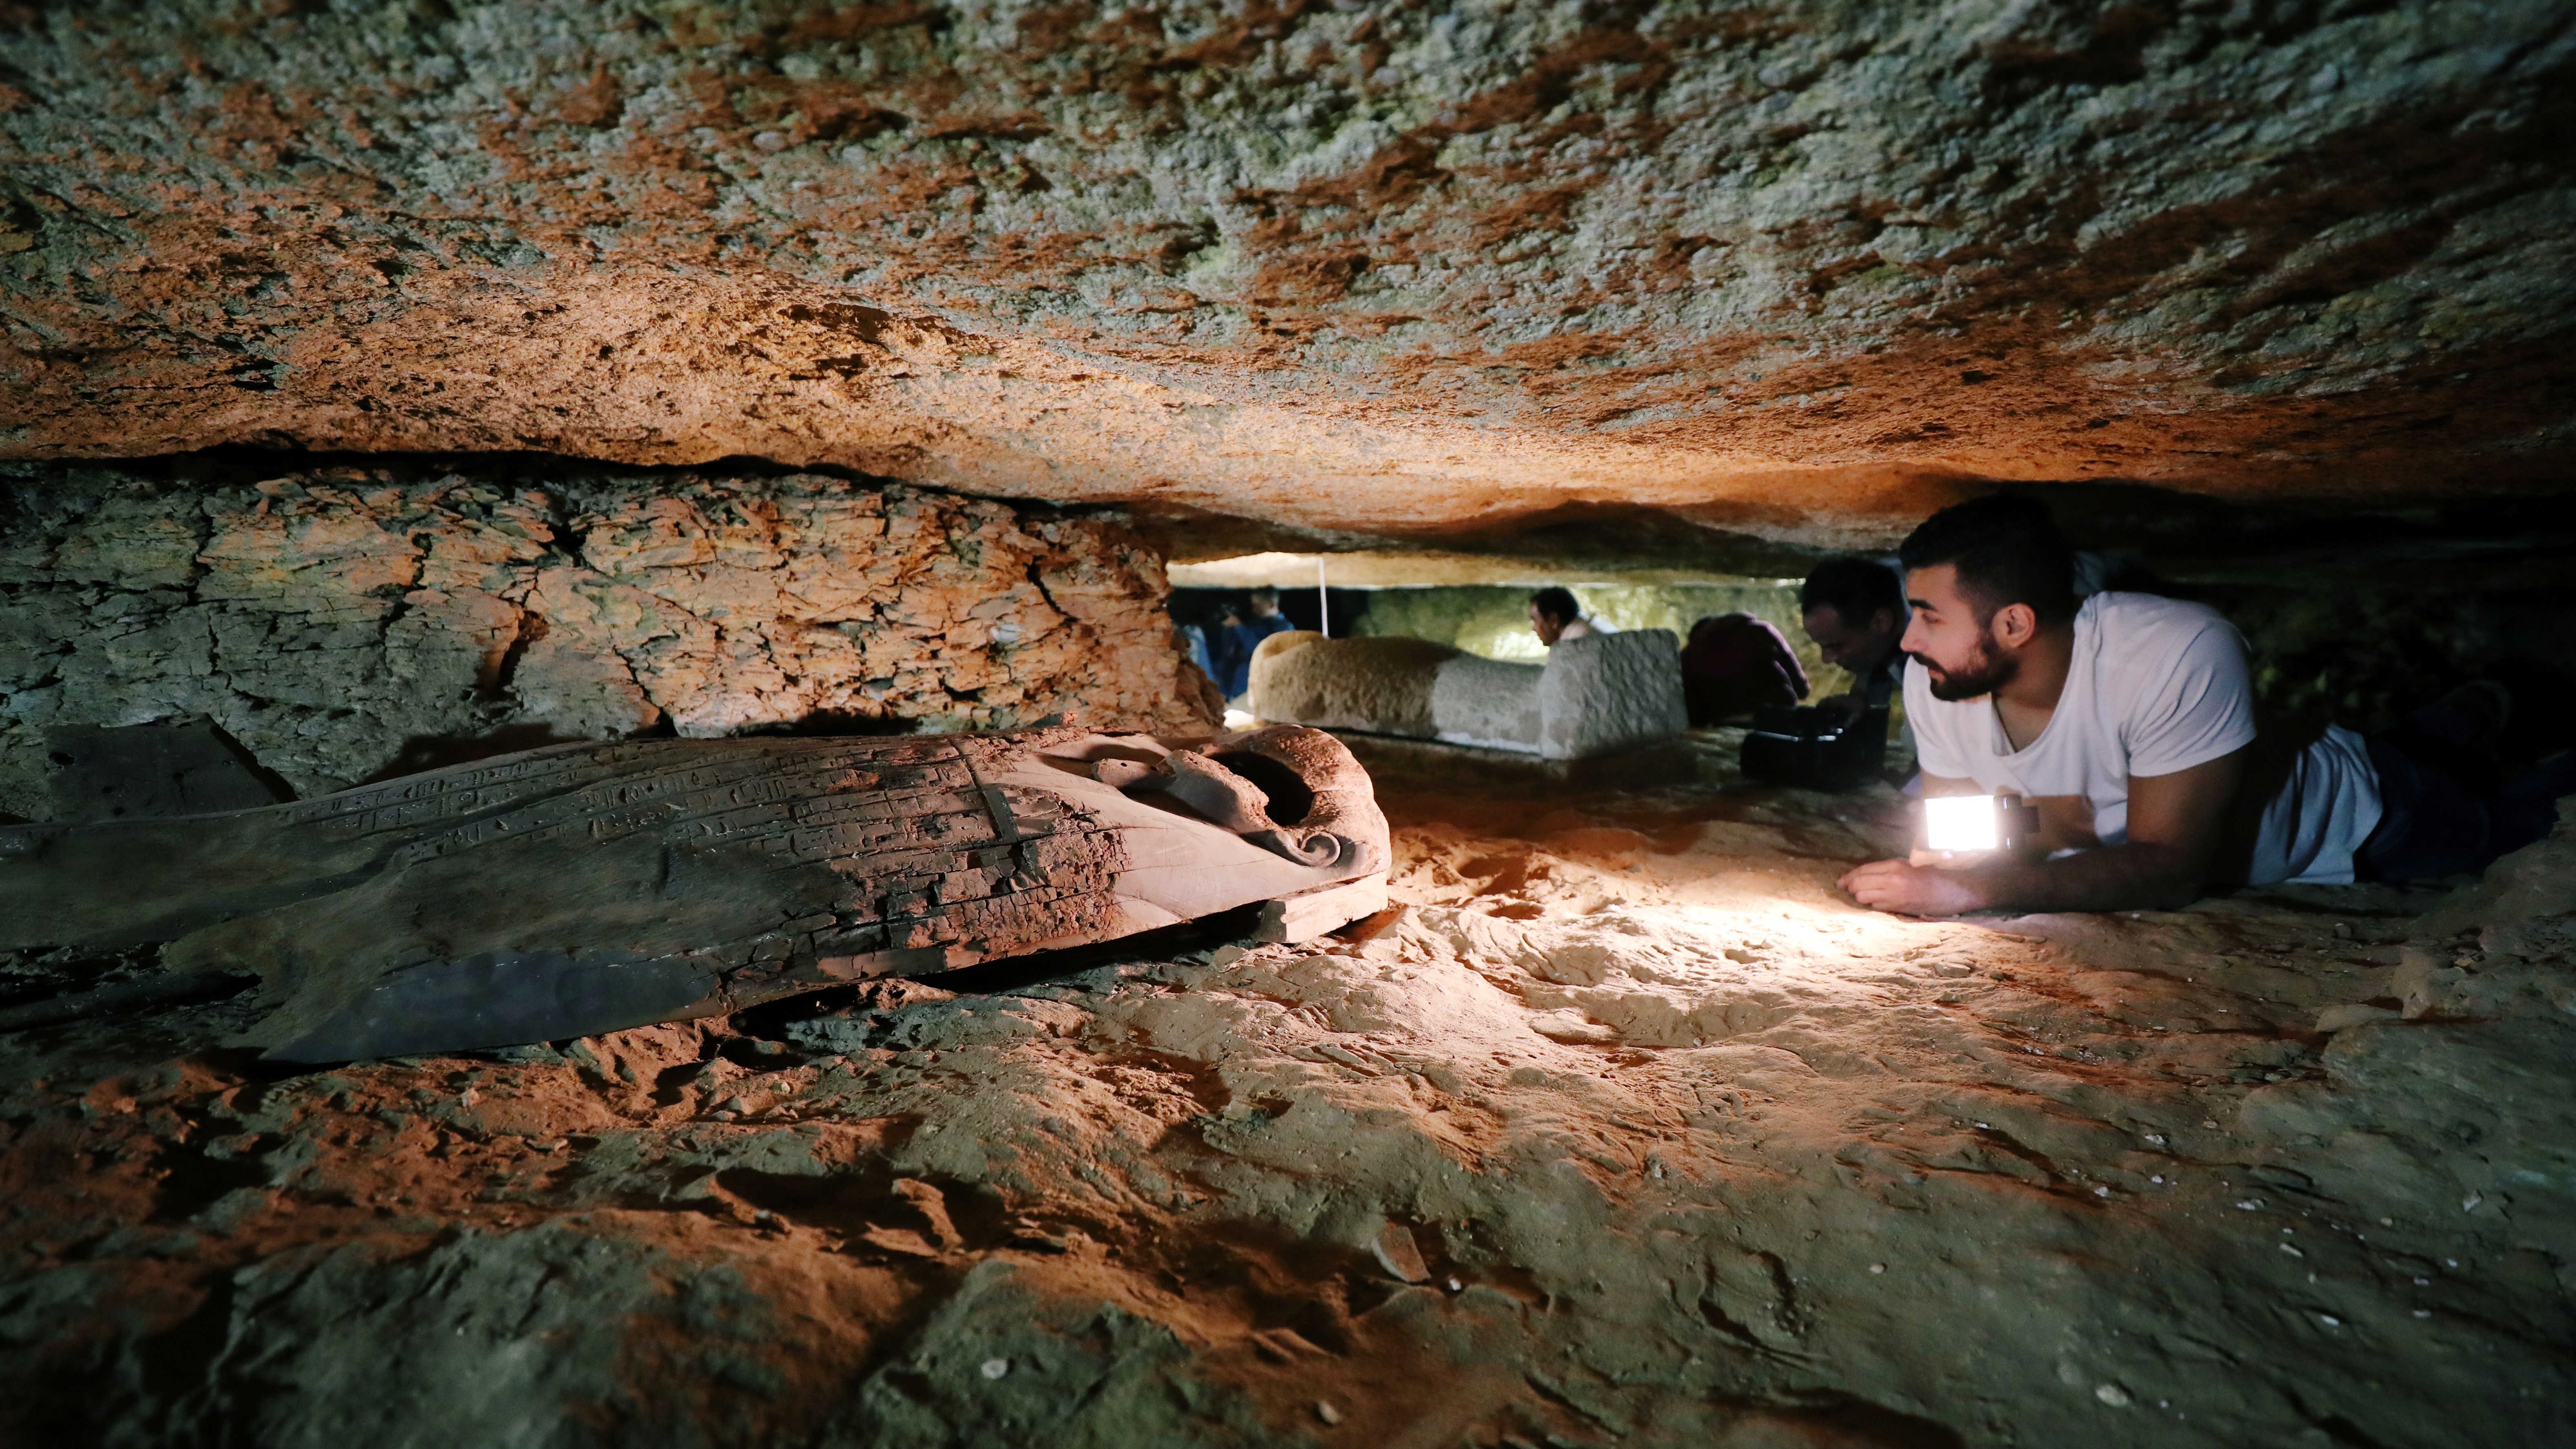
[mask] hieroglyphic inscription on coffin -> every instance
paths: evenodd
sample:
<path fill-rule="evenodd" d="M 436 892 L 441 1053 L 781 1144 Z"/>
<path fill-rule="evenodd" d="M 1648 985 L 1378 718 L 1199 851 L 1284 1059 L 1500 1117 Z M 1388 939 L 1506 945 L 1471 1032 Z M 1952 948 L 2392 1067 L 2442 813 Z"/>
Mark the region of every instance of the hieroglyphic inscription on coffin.
<path fill-rule="evenodd" d="M 1140 802 L 1101 782 L 1085 748 L 1160 758 L 1170 745 L 1056 729 L 1011 735 L 873 739 L 663 740 L 565 746 L 371 786 L 308 802 L 187 819 L 0 827 L 0 946 L 162 942 L 167 967 L 257 972 L 271 1007 L 246 1040 L 303 1060 L 562 1036 L 724 1010 L 842 980 L 943 969 L 1002 955 L 1101 939 L 1382 869 L 1385 833 L 1355 762 L 1327 739 L 1253 742 L 1256 749 L 1324 751 L 1306 764 L 1331 817 L 1365 844 L 1308 828 L 1292 840 L 1255 805 L 1228 828 L 1186 808 Z M 1221 776 L 1253 801 L 1260 792 L 1209 757 L 1192 755 L 1197 782 Z M 1151 842 L 1151 868 L 1134 870 L 1137 843 Z"/>
<path fill-rule="evenodd" d="M 556 869 L 575 871 L 622 859 L 618 842 L 649 839 L 661 849 L 654 895 L 680 903 L 733 878 L 747 862 L 765 868 L 776 918 L 734 945 L 727 967 L 819 957 L 862 958 L 893 952 L 939 952 L 951 964 L 1077 931 L 1123 863 L 1119 842 L 1088 813 L 1053 795 L 982 782 L 973 758 L 1006 759 L 1019 752 L 1001 740 L 948 737 L 920 740 L 657 741 L 551 751 L 289 807 L 324 832 L 366 840 L 402 840 L 384 856 L 388 873 L 462 867 L 501 871 L 530 854 L 557 857 Z M 547 849 L 575 839 L 591 849 L 569 854 Z"/>

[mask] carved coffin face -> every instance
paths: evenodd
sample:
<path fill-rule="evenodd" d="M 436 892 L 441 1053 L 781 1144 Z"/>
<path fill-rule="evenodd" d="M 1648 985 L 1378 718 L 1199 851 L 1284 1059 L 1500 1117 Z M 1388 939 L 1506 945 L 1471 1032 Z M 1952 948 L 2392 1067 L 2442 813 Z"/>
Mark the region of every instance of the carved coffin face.
<path fill-rule="evenodd" d="M 1181 745 L 1154 759 L 1142 750 L 1124 750 L 1091 760 L 1095 778 L 1140 801 L 1178 806 L 1290 862 L 1347 877 L 1386 870 L 1389 857 L 1387 828 L 1365 773 L 1339 743 L 1320 731 L 1294 726 L 1274 726 Z"/>

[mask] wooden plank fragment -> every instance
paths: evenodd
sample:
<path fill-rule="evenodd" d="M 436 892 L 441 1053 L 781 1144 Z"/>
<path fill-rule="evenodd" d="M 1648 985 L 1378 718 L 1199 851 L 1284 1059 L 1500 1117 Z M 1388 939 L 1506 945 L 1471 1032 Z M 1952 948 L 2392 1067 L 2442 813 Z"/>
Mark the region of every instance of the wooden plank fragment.
<path fill-rule="evenodd" d="M 1315 939 L 1354 921 L 1388 909 L 1387 875 L 1383 872 L 1348 882 L 1324 886 L 1264 903 L 1253 939 L 1263 942 L 1297 943 Z"/>

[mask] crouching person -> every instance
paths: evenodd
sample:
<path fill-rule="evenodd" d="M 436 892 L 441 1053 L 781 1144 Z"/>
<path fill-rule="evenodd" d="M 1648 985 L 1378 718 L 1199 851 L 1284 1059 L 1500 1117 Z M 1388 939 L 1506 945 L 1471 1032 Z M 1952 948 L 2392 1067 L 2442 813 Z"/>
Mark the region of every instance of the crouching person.
<path fill-rule="evenodd" d="M 2483 730 L 2475 691 L 2464 692 L 2375 738 L 2333 726 L 2311 742 L 2259 742 L 2243 640 L 2214 609 L 2148 594 L 2106 591 L 2076 605 L 2072 551 L 2036 501 L 1998 495 L 1943 509 L 1901 547 L 1911 617 L 1900 647 L 1910 656 L 1903 685 L 1927 795 L 2017 794 L 2038 810 L 2028 848 L 1959 864 L 1915 858 L 1872 862 L 1846 873 L 1841 884 L 1864 906 L 1911 915 L 1948 915 L 1977 910 L 2076 911 L 2180 906 L 2219 886 L 2413 879 L 2474 869 L 2548 832 L 2554 795 L 2576 787 L 2569 759 L 2501 790 L 2475 791 L 2425 743 L 2474 753 Z"/>

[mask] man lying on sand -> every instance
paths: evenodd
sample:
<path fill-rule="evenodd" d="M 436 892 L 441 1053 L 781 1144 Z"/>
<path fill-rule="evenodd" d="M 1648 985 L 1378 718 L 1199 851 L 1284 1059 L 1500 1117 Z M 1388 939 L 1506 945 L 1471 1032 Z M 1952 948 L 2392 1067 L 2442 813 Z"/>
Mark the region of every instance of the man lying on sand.
<path fill-rule="evenodd" d="M 2510 704 L 2500 685 L 2471 685 L 2369 739 L 2337 726 L 2310 741 L 2258 741 L 2245 647 L 2235 628 L 2209 607 L 2140 593 L 2102 592 L 2076 605 L 2072 552 L 2041 504 L 1999 495 L 1949 507 L 1920 526 L 1900 549 L 1912 617 L 1903 638 L 1906 708 L 1917 738 L 1925 795 L 2019 794 L 2039 812 L 2027 849 L 1946 862 L 1925 853 L 1858 866 L 1840 882 L 1862 905 L 1917 916 L 1983 910 L 2102 910 L 2180 906 L 2214 886 L 2425 879 L 2475 869 L 2549 832 L 2558 795 L 2576 791 L 2576 752 L 2559 756 L 2509 786 L 2481 789 L 2480 764 Z"/>

